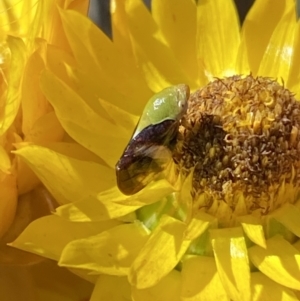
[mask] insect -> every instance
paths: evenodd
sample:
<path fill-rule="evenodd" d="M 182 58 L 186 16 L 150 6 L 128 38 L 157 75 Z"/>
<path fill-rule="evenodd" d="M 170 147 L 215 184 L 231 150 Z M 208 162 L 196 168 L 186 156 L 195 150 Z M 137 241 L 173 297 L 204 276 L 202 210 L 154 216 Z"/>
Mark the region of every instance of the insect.
<path fill-rule="evenodd" d="M 170 159 L 172 155 L 172 151 L 175 145 L 180 120 L 187 110 L 187 101 L 189 97 L 189 88 L 186 84 L 181 84 L 176 86 L 172 86 L 165 89 L 151 97 L 147 103 L 130 141 L 116 165 L 116 174 L 118 186 L 121 192 L 127 195 L 131 195 L 138 192 L 153 180 L 157 179 L 163 170 L 165 165 Z"/>

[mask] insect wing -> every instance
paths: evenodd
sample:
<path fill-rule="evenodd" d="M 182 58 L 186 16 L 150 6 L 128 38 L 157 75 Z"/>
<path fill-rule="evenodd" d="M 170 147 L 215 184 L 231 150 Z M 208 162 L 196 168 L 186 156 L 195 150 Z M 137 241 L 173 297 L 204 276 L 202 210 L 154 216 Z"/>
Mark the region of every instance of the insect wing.
<path fill-rule="evenodd" d="M 116 165 L 116 171 L 118 186 L 123 193 L 127 195 L 131 195 L 136 193 L 142 189 L 153 180 L 158 178 L 161 173 L 164 169 L 166 165 L 172 157 L 171 151 L 175 144 L 179 121 L 170 120 L 166 120 L 159 124 L 148 126 L 130 141 L 121 158 Z"/>
<path fill-rule="evenodd" d="M 133 134 L 133 136 L 116 166 L 116 172 L 118 187 L 123 193 L 128 195 L 135 194 L 143 188 L 150 182 L 159 177 L 172 156 L 171 150 L 175 144 L 180 118 L 186 113 L 187 107 L 187 103 L 189 96 L 189 86 L 182 84 L 169 87 L 152 96 L 147 103 L 140 119 Z"/>

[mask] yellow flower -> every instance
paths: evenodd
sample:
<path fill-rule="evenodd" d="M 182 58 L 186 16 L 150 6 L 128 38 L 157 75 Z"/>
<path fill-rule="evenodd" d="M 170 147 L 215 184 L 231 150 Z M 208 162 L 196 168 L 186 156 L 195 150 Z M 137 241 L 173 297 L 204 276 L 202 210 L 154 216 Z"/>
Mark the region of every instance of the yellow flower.
<path fill-rule="evenodd" d="M 257 0 L 249 13 L 241 30 L 233 4 L 230 0 L 191 1 L 152 0 L 152 15 L 139 0 L 114 0 L 111 7 L 113 42 L 109 39 L 87 19 L 72 11 L 60 11 L 63 27 L 72 51 L 72 56 L 60 49 L 48 50 L 47 54 L 52 63 L 42 72 L 40 85 L 65 130 L 72 139 L 66 144 L 51 148 L 39 145 L 20 147 L 16 153 L 29 165 L 61 206 L 57 208 L 54 215 L 41 218 L 31 223 L 11 245 L 55 260 L 96 284 L 91 300 L 298 300 L 300 287 L 299 165 L 299 105 L 292 93 L 300 98 L 299 47 L 299 23 L 296 18 L 294 1 L 271 2 Z M 162 179 L 152 182 L 135 195 L 125 196 L 116 187 L 115 166 L 130 138 L 142 109 L 150 96 L 168 86 L 181 83 L 189 84 L 192 92 L 187 113 L 181 120 L 176 148 L 174 152 L 175 170 L 172 175 L 179 173 L 180 184 Z M 286 89 L 273 78 L 283 79 Z"/>
<path fill-rule="evenodd" d="M 39 75 L 47 63 L 46 47 L 52 48 L 59 47 L 66 49 L 66 39 L 59 29 L 61 25 L 57 7 L 71 7 L 86 14 L 89 1 L 52 1 L 28 0 L 24 1 L 2 0 L 0 4 L 0 147 L 0 282 L 1 298 L 15 300 L 35 300 L 39 298 L 49 301 L 49 295 L 57 301 L 70 296 L 68 285 L 76 285 L 83 288 L 83 292 L 75 298 L 82 298 L 90 295 L 90 286 L 67 271 L 61 272 L 57 267 L 35 255 L 8 247 L 7 243 L 15 239 L 31 221 L 39 217 L 50 213 L 54 208 L 55 203 L 44 189 L 40 187 L 40 181 L 22 160 L 17 157 L 11 152 L 23 145 L 35 144 L 43 145 L 62 140 L 64 132 L 52 108 L 39 88 Z M 48 281 L 50 276 L 55 281 Z"/>

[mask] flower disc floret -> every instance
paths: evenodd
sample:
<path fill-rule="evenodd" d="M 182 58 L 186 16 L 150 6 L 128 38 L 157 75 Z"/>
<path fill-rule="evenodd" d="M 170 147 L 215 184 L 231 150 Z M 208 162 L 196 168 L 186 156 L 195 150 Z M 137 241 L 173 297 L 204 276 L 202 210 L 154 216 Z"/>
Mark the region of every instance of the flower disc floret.
<path fill-rule="evenodd" d="M 187 113 L 183 119 L 179 135 L 179 141 L 174 157 L 179 170 L 185 175 L 193 172 L 191 193 L 198 207 L 208 210 L 216 202 L 226 202 L 234 212 L 242 194 L 246 210 L 243 214 L 248 214 L 256 211 L 265 214 L 277 208 L 289 199 L 283 200 L 278 198 L 281 186 L 290 184 L 296 191 L 300 180 L 300 138 L 299 134 L 300 118 L 300 104 L 291 92 L 272 78 L 262 77 L 254 77 L 250 75 L 245 77 L 235 76 L 222 79 L 216 79 L 203 88 L 191 95 Z"/>

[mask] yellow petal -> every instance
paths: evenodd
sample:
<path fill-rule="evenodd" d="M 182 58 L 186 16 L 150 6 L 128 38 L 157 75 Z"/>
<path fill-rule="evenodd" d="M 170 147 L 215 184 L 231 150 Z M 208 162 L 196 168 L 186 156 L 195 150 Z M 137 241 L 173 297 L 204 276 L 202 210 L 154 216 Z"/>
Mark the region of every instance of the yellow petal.
<path fill-rule="evenodd" d="M 97 156 L 86 149 L 82 146 L 74 143 L 48 143 L 52 141 L 59 140 L 60 137 L 57 138 L 58 132 L 52 132 L 53 128 L 56 129 L 59 125 L 51 118 L 56 119 L 55 115 L 52 111 L 51 113 L 47 114 L 51 116 L 44 115 L 41 119 L 43 121 L 41 125 L 37 122 L 33 129 L 32 134 L 36 137 L 38 141 L 52 150 L 61 154 L 67 156 L 80 160 L 85 161 L 92 161 L 101 165 L 105 165 L 103 160 Z M 17 157 L 17 184 L 19 195 L 30 191 L 40 183 L 40 181 L 35 174 L 29 167 L 22 159 L 21 157 Z M 21 143 L 15 143 L 16 149 L 19 149 L 29 144 Z M 43 141 L 48 138 L 51 141 Z M 32 138 L 31 133 L 28 137 Z M 46 136 L 42 135 L 46 133 L 48 134 Z M 47 124 L 49 119 L 50 124 Z M 47 121 L 45 124 L 44 120 Z"/>
<path fill-rule="evenodd" d="M 144 228 L 142 224 L 137 222 L 133 224 L 126 224 L 118 226 L 103 232 L 97 235 L 77 240 L 72 241 L 64 248 L 58 265 L 62 266 L 87 270 L 95 274 L 106 274 L 120 276 L 127 275 L 130 267 L 140 250 L 147 240 L 148 236 L 148 231 Z"/>
<path fill-rule="evenodd" d="M 117 187 L 99 193 L 96 199 L 92 197 L 88 197 L 77 202 L 59 207 L 56 212 L 58 215 L 73 221 L 98 221 L 116 218 L 118 218 L 135 211 L 141 207 L 158 201 L 174 191 L 171 185 L 164 180 L 151 183 L 137 194 L 130 196 L 126 196 L 119 191 Z"/>
<path fill-rule="evenodd" d="M 69 9 L 71 9 L 80 12 L 82 14 L 87 15 L 90 3 L 90 1 L 88 0 L 73 0 L 69 3 L 68 8 Z"/>
<path fill-rule="evenodd" d="M 196 40 L 198 52 L 198 60 L 199 68 L 204 69 L 209 79 L 213 77 L 221 77 L 235 74 L 235 65 L 239 42 L 239 25 L 238 16 L 233 1 L 221 0 L 215 0 L 213 1 L 198 1 L 197 14 L 197 40 Z"/>
<path fill-rule="evenodd" d="M 126 1 L 122 0 L 111 0 L 110 3 L 111 20 L 112 26 L 112 31 L 113 43 L 118 49 L 119 54 L 122 53 L 124 62 L 126 62 L 130 69 L 135 75 L 131 77 L 136 84 L 136 88 L 132 96 L 131 95 L 132 101 L 138 101 L 145 105 L 145 103 L 142 99 L 147 100 L 152 93 L 149 88 L 145 86 L 147 84 L 142 71 L 140 67 L 136 64 L 136 60 L 133 50 L 132 43 L 131 39 L 129 26 L 128 21 L 128 17 L 125 9 Z M 137 79 L 142 80 L 142 83 L 138 83 Z M 146 97 L 146 91 L 150 95 Z M 144 93 L 143 96 L 139 93 Z M 143 21 L 143 28 L 145 24 Z M 139 97 L 139 101 L 137 98 L 134 97 Z"/>
<path fill-rule="evenodd" d="M 99 193 L 98 198 L 101 202 L 105 203 L 109 201 L 118 204 L 126 205 L 141 206 L 153 203 L 161 199 L 165 196 L 174 192 L 174 188 L 168 181 L 163 179 L 164 180 L 154 181 L 152 182 L 143 189 L 137 193 L 133 195 L 127 196 L 123 194 L 115 187 L 109 190 Z"/>
<path fill-rule="evenodd" d="M 274 29 L 278 23 L 284 12 L 286 6 L 290 7 L 290 4 L 294 2 L 293 0 L 277 1 L 275 6 L 273 1 L 256 0 L 247 15 L 243 25 L 242 32 L 242 42 L 245 53 L 249 62 L 250 69 L 254 76 L 257 75 L 261 60 L 263 56 L 269 41 Z"/>
<path fill-rule="evenodd" d="M 89 161 L 101 164 L 101 165 L 105 165 L 103 161 L 103 160 L 93 153 L 82 146 L 72 141 L 72 142 L 68 143 L 68 142 L 43 143 L 40 146 L 46 147 L 55 152 L 63 155 L 69 157 L 79 160 L 84 161 Z M 17 143 L 19 144 L 15 144 L 17 149 L 19 149 L 25 146 L 32 145 L 31 143 Z"/>
<path fill-rule="evenodd" d="M 250 300 L 257 301 L 272 301 L 276 300 L 285 301 L 297 301 L 298 299 L 292 290 L 278 284 L 278 283 L 274 282 L 263 274 L 259 272 L 254 272 L 256 273 L 251 273 L 252 295 L 252 299 Z"/>
<path fill-rule="evenodd" d="M 126 9 L 130 31 L 132 44 L 137 60 L 141 67 L 148 85 L 152 91 L 157 92 L 170 85 L 182 83 L 188 83 L 188 80 L 182 71 L 173 53 L 162 41 L 158 34 L 158 28 L 153 19 L 150 13 L 142 2 L 141 0 L 128 0 L 126 3 Z M 143 23 L 143 27 L 139 25 Z"/>
<path fill-rule="evenodd" d="M 298 100 L 300 97 L 300 84 L 299 86 L 300 78 L 300 74 L 298 66 L 299 66 L 300 62 L 299 51 L 300 53 L 300 22 L 297 22 L 297 27 L 295 31 L 295 42 L 293 46 L 293 55 L 291 64 L 290 68 L 290 72 L 287 84 L 287 87 L 291 89 L 293 92 L 298 94 L 296 96 Z M 296 86 L 298 90 L 293 90 Z"/>
<path fill-rule="evenodd" d="M 130 137 L 132 134 L 138 122 L 139 118 L 138 116 L 134 115 L 133 115 L 110 103 L 101 99 L 99 99 L 100 104 L 106 113 L 111 119 L 115 121 L 115 123 L 123 129 L 127 130 L 127 134 L 126 137 Z"/>
<path fill-rule="evenodd" d="M 110 221 L 95 223 L 76 223 L 65 220 L 53 215 L 51 216 L 46 216 L 33 221 L 21 234 L 15 241 L 10 244 L 11 246 L 49 258 L 58 261 L 65 246 L 70 242 L 74 240 L 97 234 L 119 224 L 117 221 Z"/>
<path fill-rule="evenodd" d="M 39 144 L 54 142 L 61 141 L 63 138 L 65 133 L 54 112 L 53 111 L 51 112 L 46 114 L 40 117 L 32 126 L 32 127 L 25 137 L 24 141 L 30 141 L 34 143 Z"/>
<path fill-rule="evenodd" d="M 192 219 L 190 223 L 189 223 L 185 232 L 185 239 L 192 240 L 196 239 L 198 237 L 205 231 L 206 231 L 210 224 L 214 222 L 215 218 L 210 215 L 203 212 L 198 212 Z"/>
<path fill-rule="evenodd" d="M 216 229 L 210 231 L 212 240 L 212 244 L 218 272 L 223 285 L 229 297 L 234 300 L 251 300 L 250 283 L 250 273 L 249 262 L 246 245 L 242 229 L 240 228 L 229 228 L 225 229 Z"/>
<path fill-rule="evenodd" d="M 51 110 L 51 108 L 49 104 L 45 98 L 37 84 L 39 81 L 41 71 L 45 68 L 45 64 L 40 52 L 41 52 L 41 49 L 38 49 L 31 55 L 27 62 L 24 74 L 24 78 L 22 88 L 22 130 L 25 135 L 31 130 L 35 122 L 42 116 Z"/>
<path fill-rule="evenodd" d="M 0 178 L 2 178 L 2 173 L 6 174 L 10 174 L 11 172 L 11 167 L 12 169 L 10 158 L 8 154 L 6 149 L 1 145 L 0 146 L 0 170 L 1 176 Z"/>
<path fill-rule="evenodd" d="M 0 172 L 1 179 L 0 180 L 0 239 L 7 230 L 8 230 L 12 223 L 14 219 L 17 206 L 18 198 L 18 194 L 16 184 L 16 176 L 9 174 L 4 175 Z"/>
<path fill-rule="evenodd" d="M 118 301 L 131 300 L 131 293 L 130 286 L 128 282 L 127 277 L 121 277 L 106 275 L 100 275 L 97 281 L 91 297 L 90 301 L 101 301 L 99 300 L 108 301 Z"/>
<path fill-rule="evenodd" d="M 293 205 L 288 203 L 284 204 L 280 209 L 276 210 L 272 216 L 274 216 L 276 220 L 280 222 L 282 224 L 289 230 L 297 236 L 300 237 L 300 218 L 299 220 L 300 213 L 300 209 Z"/>
<path fill-rule="evenodd" d="M 117 89 L 120 94 L 124 96 L 120 99 L 111 99 L 115 104 L 124 108 L 131 112 L 137 113 L 141 111 L 143 107 L 143 100 L 148 98 L 150 92 L 146 84 L 141 76 L 137 77 L 134 66 L 130 66 L 119 50 L 109 38 L 94 24 L 87 18 L 71 10 L 67 11 L 60 10 L 60 12 L 64 28 L 76 59 L 83 69 L 88 73 L 90 78 L 96 79 L 100 87 L 108 83 L 113 89 Z"/>
<path fill-rule="evenodd" d="M 229 297 L 227 293 L 222 285 L 219 275 L 217 271 L 216 264 L 214 258 L 210 257 L 200 256 L 191 257 L 183 261 L 182 274 L 182 297 L 181 295 L 183 301 L 213 301 L 217 300 L 222 301 L 230 301 Z"/>
<path fill-rule="evenodd" d="M 99 85 L 99 78 L 91 76 L 91 74 L 87 74 L 87 72 L 81 68 L 79 70 L 74 60 L 71 56 L 57 48 L 49 46 L 48 49 L 48 64 L 49 70 L 76 92 L 85 102 L 89 106 L 99 115 L 107 119 L 107 114 L 103 109 L 99 101 L 99 97 L 103 99 L 107 100 L 111 103 L 116 103 L 127 110 L 126 103 L 128 102 L 120 92 L 119 93 L 112 84 L 108 84 L 105 79 Z M 145 103 L 148 98 L 145 98 Z M 119 101 L 114 101 L 115 99 Z"/>
<path fill-rule="evenodd" d="M 266 244 L 263 226 L 262 225 L 261 219 L 251 215 L 246 215 L 248 216 L 243 216 L 237 219 L 241 222 L 243 229 L 250 240 L 256 244 L 264 248 L 266 248 Z"/>
<path fill-rule="evenodd" d="M 281 235 L 285 238 L 284 239 L 291 243 L 293 243 L 297 238 L 295 234 L 294 234 L 280 222 L 276 219 L 274 218 L 272 214 L 270 214 L 265 217 L 265 227 L 264 229 L 266 234 L 266 238 L 270 238 L 276 235 Z"/>
<path fill-rule="evenodd" d="M 203 71 L 197 67 L 197 61 L 195 40 L 197 27 L 196 22 L 196 3 L 192 0 L 181 0 L 175 2 L 171 0 L 164 1 L 156 0 L 151 1 L 151 11 L 154 19 L 163 35 L 163 36 L 166 41 L 168 46 L 173 52 L 182 69 L 189 80 L 189 84 L 192 89 L 200 87 L 198 81 L 199 77 L 198 73 L 202 73 L 203 78 Z"/>
<path fill-rule="evenodd" d="M 81 201 L 75 202 L 61 206 L 56 209 L 56 215 L 74 222 L 86 222 L 108 220 L 112 218 L 117 218 L 125 215 L 138 209 L 141 206 L 127 206 L 115 204 L 111 206 L 107 205 L 107 206 L 98 200 L 92 197 L 87 197 Z"/>
<path fill-rule="evenodd" d="M 46 14 L 42 14 L 43 8 L 48 5 L 53 5 L 53 1 L 49 0 L 46 4 L 44 1 L 31 0 L 25 1 L 9 1 L 5 0 L 0 2 L 0 10 L 1 12 L 0 17 L 1 31 L 7 34 L 17 36 L 25 36 L 29 38 L 29 40 L 33 39 L 38 36 L 38 34 L 42 26 L 43 16 L 45 17 Z M 39 29 L 37 32 L 37 28 Z"/>
<path fill-rule="evenodd" d="M 280 236 L 274 236 L 266 241 L 267 246 L 266 250 L 258 246 L 251 247 L 249 250 L 249 256 L 252 263 L 263 273 L 276 282 L 290 288 L 298 290 L 300 289 L 300 254 L 298 250 Z"/>
<path fill-rule="evenodd" d="M 183 300 L 180 298 L 181 282 L 181 277 L 180 272 L 176 271 L 177 270 L 173 270 L 153 287 L 140 290 L 135 287 L 132 288 L 132 295 L 133 301 L 154 301 L 152 300 L 159 301 L 178 301 Z"/>
<path fill-rule="evenodd" d="M 50 102 L 54 107 L 58 118 L 69 135 L 82 145 L 101 157 L 107 164 L 113 168 L 121 155 L 128 141 L 129 137 L 117 126 L 98 115 L 80 98 L 76 92 L 48 71 L 45 71 L 41 78 L 41 86 L 43 91 Z"/>
<path fill-rule="evenodd" d="M 69 85 L 71 88 L 75 89 L 76 85 L 72 75 L 74 74 L 69 74 L 71 68 L 72 72 L 76 65 L 76 61 L 73 56 L 69 53 L 53 45 L 48 44 L 47 47 L 46 51 L 47 59 L 47 68 L 52 72 L 59 78 Z M 89 103 L 87 98 L 87 103 L 92 107 L 90 103 Z M 78 93 L 80 93 L 81 89 L 78 89 Z"/>
<path fill-rule="evenodd" d="M 133 264 L 129 274 L 129 282 L 138 289 L 142 289 L 150 287 L 156 284 L 175 267 L 189 246 L 191 241 L 183 239 L 183 235 L 186 228 L 185 224 L 171 217 L 165 215 L 152 233 L 149 239 L 140 252 Z"/>
<path fill-rule="evenodd" d="M 129 64 L 133 65 L 135 60 L 131 43 L 130 38 L 130 34 L 129 29 L 125 7 L 125 2 L 127 1 L 121 0 L 110 0 L 110 8 L 112 28 L 112 32 L 113 42 L 120 51 L 124 52 L 128 60 Z M 136 71 L 139 72 L 138 68 Z"/>
<path fill-rule="evenodd" d="M 49 149 L 40 146 L 32 145 L 20 149 L 15 152 L 17 155 L 21 156 L 37 175 L 59 203 L 62 204 L 76 201 L 77 200 L 85 199 L 90 196 L 96 198 L 98 192 L 114 185 L 115 180 L 113 170 L 93 162 L 83 161 L 64 156 Z M 51 164 L 47 164 L 47 162 L 51 162 Z"/>
<path fill-rule="evenodd" d="M 9 47 L 11 51 L 11 55 L 10 68 L 14 72 L 10 72 L 7 80 L 8 86 L 7 94 L 1 95 L 1 103 L 3 107 L 0 113 L 0 136 L 7 130 L 14 120 L 17 114 L 19 108 L 20 102 L 20 96 L 22 75 L 24 70 L 25 61 L 26 53 L 25 46 L 22 40 L 15 37 L 8 37 L 7 42 Z"/>
<path fill-rule="evenodd" d="M 118 208 L 122 206 L 122 207 L 126 208 L 126 206 L 130 207 L 137 206 L 138 208 L 146 205 L 154 203 L 162 199 L 166 196 L 174 192 L 174 187 L 170 185 L 169 181 L 163 180 L 158 180 L 160 181 L 151 182 L 147 187 L 136 194 L 131 196 L 126 196 L 121 193 L 118 189 L 114 188 L 99 194 L 98 199 L 105 205 L 111 216 L 113 216 L 118 212 Z"/>
<path fill-rule="evenodd" d="M 297 22 L 295 13 L 295 9 L 294 5 L 291 5 L 283 16 L 279 23 L 276 27 L 271 37 L 262 59 L 261 64 L 259 68 L 258 74 L 262 76 L 266 76 L 282 78 L 286 82 L 288 78 L 289 73 L 293 55 L 293 50 L 295 35 L 297 28 Z"/>

